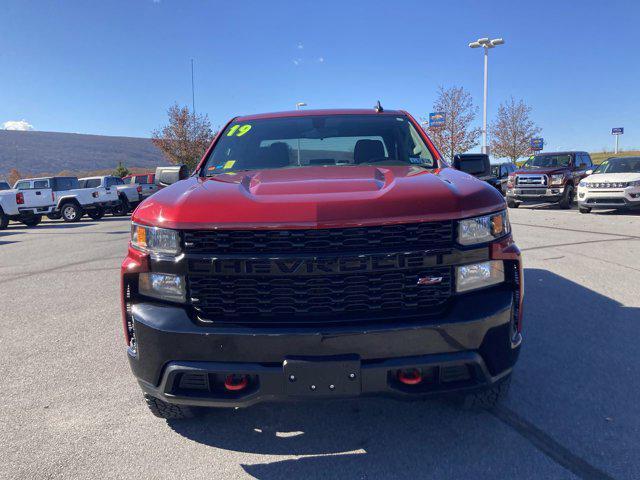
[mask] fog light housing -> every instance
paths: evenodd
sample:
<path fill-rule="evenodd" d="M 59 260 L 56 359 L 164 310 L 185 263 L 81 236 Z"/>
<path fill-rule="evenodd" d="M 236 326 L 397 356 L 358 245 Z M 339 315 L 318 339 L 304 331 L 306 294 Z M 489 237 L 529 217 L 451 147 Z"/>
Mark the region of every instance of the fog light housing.
<path fill-rule="evenodd" d="M 168 301 L 180 303 L 185 303 L 186 299 L 186 290 L 184 277 L 178 275 L 158 273 L 140 273 L 139 280 L 138 292 L 142 295 Z"/>
<path fill-rule="evenodd" d="M 496 260 L 484 262 L 460 266 L 456 267 L 456 292 L 461 293 L 466 292 L 495 285 L 504 282 L 505 278 L 504 271 L 504 261 Z"/>

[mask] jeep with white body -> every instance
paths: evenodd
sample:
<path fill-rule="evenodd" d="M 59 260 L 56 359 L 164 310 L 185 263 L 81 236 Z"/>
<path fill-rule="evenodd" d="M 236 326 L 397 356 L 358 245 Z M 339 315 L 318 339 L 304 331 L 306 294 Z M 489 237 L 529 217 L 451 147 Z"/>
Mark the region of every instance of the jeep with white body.
<path fill-rule="evenodd" d="M 142 199 L 142 186 L 135 184 L 125 184 L 122 178 L 114 176 L 98 176 L 94 177 L 80 178 L 80 185 L 86 188 L 103 188 L 108 196 L 111 203 L 107 209 L 114 215 L 125 215 L 136 208 Z"/>
<path fill-rule="evenodd" d="M 48 181 L 37 180 L 21 180 L 17 182 L 16 186 L 20 185 L 21 189 L 3 189 L 0 193 L 0 229 L 5 229 L 10 221 L 15 221 L 23 223 L 30 227 L 38 225 L 44 215 L 53 211 L 55 207 L 52 191 Z"/>

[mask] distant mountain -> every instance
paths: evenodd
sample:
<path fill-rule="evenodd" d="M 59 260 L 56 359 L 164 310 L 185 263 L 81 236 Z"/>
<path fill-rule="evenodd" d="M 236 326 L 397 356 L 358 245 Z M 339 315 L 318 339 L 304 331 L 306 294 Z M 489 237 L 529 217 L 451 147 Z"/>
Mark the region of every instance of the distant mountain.
<path fill-rule="evenodd" d="M 63 172 L 80 174 L 102 170 L 111 170 L 121 162 L 127 167 L 135 171 L 146 170 L 155 170 L 156 166 L 169 164 L 160 151 L 146 138 L 122 137 L 35 131 L 18 131 L 0 130 L 0 177 L 15 167 L 23 174 L 55 174 Z"/>

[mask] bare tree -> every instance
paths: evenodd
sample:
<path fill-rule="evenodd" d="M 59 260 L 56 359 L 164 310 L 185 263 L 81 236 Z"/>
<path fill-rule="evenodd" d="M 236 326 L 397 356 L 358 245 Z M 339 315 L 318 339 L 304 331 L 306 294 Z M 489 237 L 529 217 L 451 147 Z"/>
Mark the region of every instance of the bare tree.
<path fill-rule="evenodd" d="M 530 119 L 531 107 L 525 104 L 523 100 L 516 101 L 512 96 L 509 100 L 499 106 L 496 120 L 492 123 L 490 128 L 491 138 L 491 151 L 493 156 L 500 158 L 508 158 L 515 163 L 520 158 L 531 153 L 530 144 L 531 139 L 541 133 L 541 129 Z"/>
<path fill-rule="evenodd" d="M 180 165 L 185 164 L 192 172 L 210 144 L 214 136 L 208 116 L 191 112 L 187 106 L 181 106 L 175 104 L 168 109 L 168 124 L 163 127 L 152 132 L 152 141 L 164 154 L 171 163 Z"/>
<path fill-rule="evenodd" d="M 15 168 L 12 168 L 9 172 L 7 178 L 8 183 L 12 186 L 19 180 L 22 178 L 22 174 Z"/>
<path fill-rule="evenodd" d="M 478 140 L 481 134 L 481 128 L 471 128 L 471 124 L 475 118 L 477 109 L 473 104 L 472 98 L 469 92 L 465 91 L 463 87 L 453 87 L 446 89 L 439 87 L 438 96 L 433 105 L 433 112 L 445 112 L 445 125 L 440 127 L 429 127 L 429 136 L 443 155 L 452 161 L 455 154 L 465 152 L 478 145 Z"/>

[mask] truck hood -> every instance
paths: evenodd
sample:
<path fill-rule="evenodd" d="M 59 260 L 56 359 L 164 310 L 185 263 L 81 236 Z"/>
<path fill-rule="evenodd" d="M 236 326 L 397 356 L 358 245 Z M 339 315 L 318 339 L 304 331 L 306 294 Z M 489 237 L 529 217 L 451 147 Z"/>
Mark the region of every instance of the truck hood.
<path fill-rule="evenodd" d="M 362 166 L 320 166 L 243 172 L 205 177 L 192 177 L 165 188 L 143 202 L 134 212 L 132 221 L 143 224 L 178 229 L 253 228 L 322 228 L 400 223 L 463 218 L 484 214 L 505 208 L 505 201 L 496 189 L 462 172 L 449 168 L 428 171 L 414 166 L 388 167 Z"/>
<path fill-rule="evenodd" d="M 630 173 L 618 173 L 596 174 L 588 176 L 584 180 L 591 183 L 600 182 L 625 182 L 640 181 L 640 173 L 628 172 Z"/>
<path fill-rule="evenodd" d="M 526 174 L 544 174 L 548 175 L 555 174 L 561 174 L 569 170 L 567 167 L 546 167 L 548 168 L 528 169 L 520 169 L 516 170 L 515 175 Z"/>

